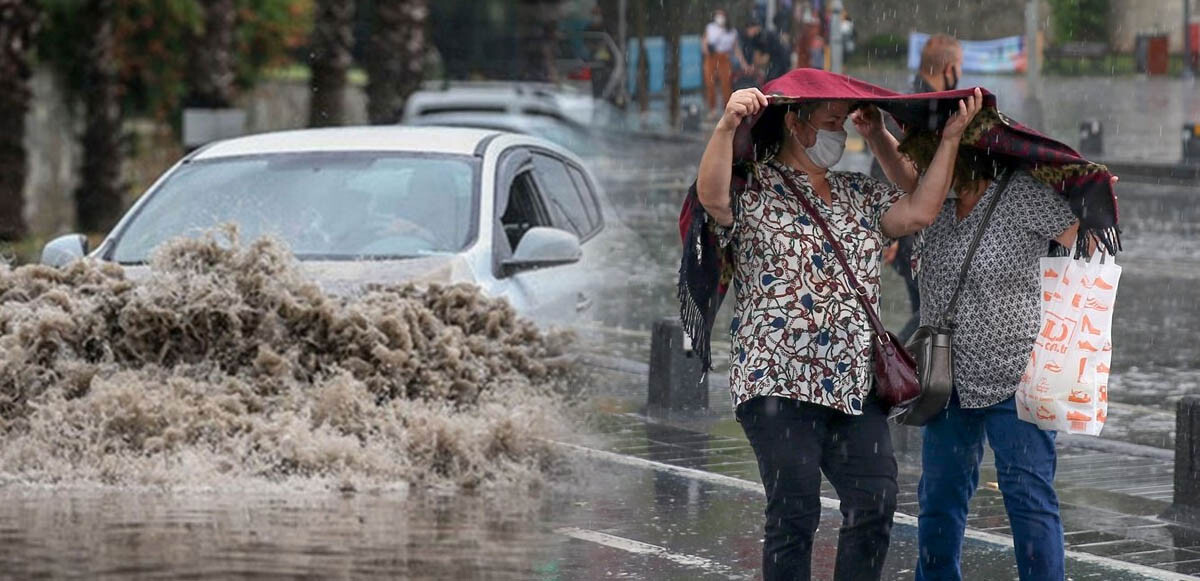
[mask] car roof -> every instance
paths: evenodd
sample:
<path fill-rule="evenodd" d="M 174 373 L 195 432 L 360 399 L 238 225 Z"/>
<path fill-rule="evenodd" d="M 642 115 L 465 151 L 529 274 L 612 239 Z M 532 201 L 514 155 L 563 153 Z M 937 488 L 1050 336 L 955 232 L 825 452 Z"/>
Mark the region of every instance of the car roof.
<path fill-rule="evenodd" d="M 248 155 L 313 152 L 366 151 L 416 152 L 473 155 L 482 141 L 498 134 L 497 130 L 449 127 L 417 127 L 393 125 L 383 125 L 294 130 L 257 134 L 213 143 L 197 151 L 191 159 L 198 160 Z"/>

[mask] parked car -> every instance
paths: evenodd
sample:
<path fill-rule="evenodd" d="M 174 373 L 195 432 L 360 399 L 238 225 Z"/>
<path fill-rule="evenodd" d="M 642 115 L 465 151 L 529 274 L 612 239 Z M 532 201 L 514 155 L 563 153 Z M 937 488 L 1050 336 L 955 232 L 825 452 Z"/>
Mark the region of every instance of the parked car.
<path fill-rule="evenodd" d="M 605 268 L 605 246 L 621 229 L 598 183 L 575 154 L 544 139 L 490 130 L 391 126 L 317 129 L 260 134 L 214 143 L 187 156 L 156 181 L 96 249 L 89 251 L 85 237 L 73 234 L 55 239 L 44 248 L 42 262 L 59 266 L 85 255 L 125 265 L 132 276 L 144 275 L 149 255 L 162 243 L 177 236 L 194 236 L 225 223 L 237 223 L 244 240 L 272 233 L 287 242 L 309 275 L 331 292 L 351 292 L 365 284 L 409 281 L 472 282 L 490 295 L 506 297 L 518 311 L 542 323 L 569 324 L 589 312 Z"/>
<path fill-rule="evenodd" d="M 586 158 L 603 154 L 603 145 L 626 121 L 625 116 L 609 103 L 573 89 L 546 84 L 501 82 L 466 82 L 447 84 L 431 84 L 409 96 L 401 122 L 410 125 L 432 125 L 491 128 L 543 137 L 560 144 Z"/>

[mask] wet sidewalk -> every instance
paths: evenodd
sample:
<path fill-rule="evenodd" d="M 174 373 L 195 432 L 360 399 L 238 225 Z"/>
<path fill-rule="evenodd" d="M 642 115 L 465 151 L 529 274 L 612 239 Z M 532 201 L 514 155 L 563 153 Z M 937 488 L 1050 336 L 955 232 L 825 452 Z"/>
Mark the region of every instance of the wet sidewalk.
<path fill-rule="evenodd" d="M 1187 578 L 1200 574 L 1200 531 L 1158 518 L 1170 506 L 1173 463 L 1166 452 L 1092 438 L 1064 437 L 1060 440 L 1057 484 L 1070 560 L 1068 571 L 1070 579 Z M 723 385 L 712 385 L 710 399 L 711 412 L 652 419 L 641 414 L 641 403 L 632 393 L 645 382 L 632 368 L 622 371 L 608 370 L 609 380 L 627 385 L 608 394 L 596 394 L 599 408 L 607 410 L 597 418 L 594 429 L 600 436 L 587 446 L 606 461 L 644 466 L 734 488 L 750 494 L 754 509 L 749 519 L 761 526 L 761 486 L 753 453 L 726 405 Z M 973 499 L 968 522 L 968 552 L 964 554 L 964 567 L 979 568 L 969 579 L 1016 579 L 1007 519 L 989 450 L 981 470 L 981 485 Z M 896 535 L 888 570 L 892 578 L 910 578 L 915 557 L 915 516 L 919 511 L 916 492 L 920 471 L 919 430 L 893 427 L 901 473 Z M 836 493 L 826 482 L 823 486 L 828 522 L 821 525 L 832 553 L 837 530 Z"/>

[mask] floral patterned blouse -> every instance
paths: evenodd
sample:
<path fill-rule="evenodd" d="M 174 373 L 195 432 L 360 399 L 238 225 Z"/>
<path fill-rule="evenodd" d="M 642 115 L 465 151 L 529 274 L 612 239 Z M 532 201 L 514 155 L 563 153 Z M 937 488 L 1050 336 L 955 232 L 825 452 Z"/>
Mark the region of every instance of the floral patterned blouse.
<path fill-rule="evenodd" d="M 832 248 L 795 198 L 803 194 L 822 213 L 874 304 L 878 304 L 881 253 L 886 244 L 880 225 L 882 216 L 904 193 L 894 186 L 857 173 L 831 171 L 826 175 L 832 191 L 832 204 L 825 203 L 810 186 L 807 175 L 774 161 L 755 164 L 750 185 L 732 199 L 733 226 L 716 228 L 722 246 L 733 244 L 735 309 L 732 325 L 730 387 L 734 407 L 757 396 L 782 396 L 829 407 L 851 415 L 858 415 L 873 383 L 870 327 L 865 313 L 845 279 Z M 787 172 L 804 191 L 792 192 L 782 175 Z"/>

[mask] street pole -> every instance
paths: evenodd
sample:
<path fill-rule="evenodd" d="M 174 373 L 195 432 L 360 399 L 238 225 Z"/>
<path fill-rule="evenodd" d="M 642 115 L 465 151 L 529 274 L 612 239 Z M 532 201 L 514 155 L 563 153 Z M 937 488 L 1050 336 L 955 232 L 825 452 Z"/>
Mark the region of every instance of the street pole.
<path fill-rule="evenodd" d="M 627 105 L 629 96 L 628 89 L 628 73 L 627 68 L 628 64 L 627 33 L 627 4 L 628 0 L 619 0 L 618 5 L 618 37 L 617 41 L 621 54 L 619 59 L 613 59 L 617 62 L 624 63 L 620 71 L 623 77 L 620 81 L 618 94 L 623 108 Z"/>
<path fill-rule="evenodd" d="M 1183 78 L 1188 79 L 1194 78 L 1194 72 L 1192 58 L 1192 51 L 1196 48 L 1191 45 L 1191 0 L 1183 0 L 1184 14 L 1183 44 L 1184 48 Z"/>
<path fill-rule="evenodd" d="M 1041 110 L 1039 98 L 1040 86 L 1040 60 L 1038 52 L 1038 36 L 1040 5 L 1039 0 L 1028 0 L 1026 4 L 1025 23 L 1026 27 L 1025 44 L 1027 91 L 1025 103 L 1025 123 L 1037 130 L 1043 129 Z"/>
<path fill-rule="evenodd" d="M 778 0 L 767 0 L 766 9 L 766 29 L 769 31 L 774 32 L 776 28 L 775 25 L 775 19 L 777 11 L 777 4 Z"/>
<path fill-rule="evenodd" d="M 833 0 L 829 26 L 831 51 L 831 71 L 837 73 L 842 73 L 843 53 L 843 41 L 841 33 L 841 27 L 843 12 L 843 5 L 841 0 Z"/>

